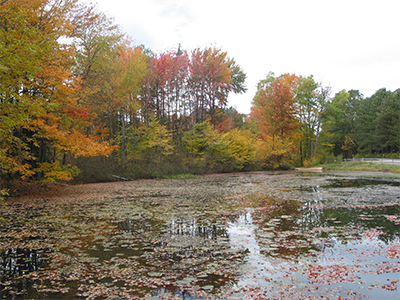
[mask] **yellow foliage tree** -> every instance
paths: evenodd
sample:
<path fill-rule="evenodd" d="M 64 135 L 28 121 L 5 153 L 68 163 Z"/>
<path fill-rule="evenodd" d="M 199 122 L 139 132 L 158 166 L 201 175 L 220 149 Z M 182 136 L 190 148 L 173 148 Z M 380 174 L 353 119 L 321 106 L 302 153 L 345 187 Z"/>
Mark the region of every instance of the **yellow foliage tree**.
<path fill-rule="evenodd" d="M 276 169 L 284 167 L 289 166 L 294 163 L 293 148 L 293 141 L 280 139 L 274 141 L 272 136 L 267 135 L 263 139 L 259 138 L 256 143 L 255 149 L 255 163 L 263 169 Z"/>
<path fill-rule="evenodd" d="M 78 103 L 81 86 L 80 78 L 73 74 L 75 47 L 60 42 L 72 36 L 74 28 L 71 16 L 77 8 L 77 0 L 13 0 L 0 3 L 0 160 L 1 172 L 8 175 L 9 179 L 16 178 L 42 177 L 47 178 L 47 173 L 51 174 L 48 178 L 65 180 L 70 178 L 71 172 L 64 167 L 66 154 L 90 156 L 95 155 L 107 155 L 114 151 L 112 147 L 98 141 L 92 136 L 82 131 L 81 120 L 87 119 L 89 110 Z"/>
<path fill-rule="evenodd" d="M 201 170 L 208 170 L 213 169 L 216 171 L 222 171 L 241 170 L 247 165 L 252 164 L 255 155 L 254 150 L 254 144 L 255 136 L 249 131 L 244 131 L 235 129 L 225 133 L 218 132 L 213 126 L 210 121 L 195 124 L 193 129 L 185 134 L 184 139 L 185 149 L 190 154 L 186 162 L 187 165 L 192 165 Z"/>
<path fill-rule="evenodd" d="M 225 142 L 226 147 L 225 152 L 229 162 L 234 170 L 242 170 L 245 166 L 253 163 L 255 156 L 255 142 L 256 140 L 255 135 L 250 132 L 250 130 L 244 130 L 234 129 L 222 135 L 222 138 Z"/>
<path fill-rule="evenodd" d="M 174 146 L 171 133 L 166 126 L 161 124 L 158 120 L 153 120 L 146 126 L 142 126 L 140 141 L 136 149 L 137 158 L 156 160 L 161 160 L 162 156 L 167 156 L 173 154 L 174 150 Z"/>

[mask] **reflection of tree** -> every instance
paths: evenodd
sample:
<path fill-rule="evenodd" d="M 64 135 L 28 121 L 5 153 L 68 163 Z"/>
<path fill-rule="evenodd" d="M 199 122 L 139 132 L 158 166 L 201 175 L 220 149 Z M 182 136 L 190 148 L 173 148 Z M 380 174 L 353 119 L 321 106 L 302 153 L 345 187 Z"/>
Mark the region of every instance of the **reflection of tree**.
<path fill-rule="evenodd" d="M 254 224 L 258 225 L 259 229 L 270 232 L 269 237 L 265 239 L 265 234 L 259 234 L 258 239 L 259 243 L 269 249 L 269 253 L 278 253 L 282 257 L 297 257 L 311 250 L 324 250 L 326 246 L 331 244 L 330 239 L 320 239 L 325 233 L 314 228 L 323 228 L 326 224 L 325 220 L 323 207 L 320 199 L 317 198 L 305 201 L 289 200 L 283 200 L 260 195 L 261 199 L 260 201 L 261 207 L 253 212 L 253 216 Z M 315 187 L 315 193 L 319 187 Z M 318 243 L 315 242 L 318 238 Z M 272 249 L 270 245 L 273 245 Z"/>
<path fill-rule="evenodd" d="M 236 267 L 242 260 L 246 253 L 231 249 L 227 227 L 223 224 L 224 216 L 220 216 L 212 218 L 198 219 L 190 216 L 186 217 L 173 218 L 167 222 L 149 218 L 126 220 L 117 224 L 122 232 L 121 240 L 128 245 L 134 245 L 138 254 L 134 259 L 140 266 L 144 267 L 142 276 L 146 277 L 149 270 L 177 279 L 190 275 L 202 274 L 207 282 L 216 286 L 221 286 L 234 280 L 234 275 L 237 271 Z"/>
<path fill-rule="evenodd" d="M 1 254 L 0 261 L 0 275 L 1 273 L 0 282 L 1 282 L 6 278 L 21 276 L 37 270 L 45 265 L 44 258 L 44 253 L 50 250 L 42 250 L 20 249 L 9 249 Z"/>
<path fill-rule="evenodd" d="M 163 223 L 161 221 L 155 220 L 148 218 L 143 218 L 139 217 L 135 219 L 127 219 L 123 221 L 118 222 L 118 226 L 121 231 L 132 233 L 141 232 L 156 231 L 160 231 Z"/>
<path fill-rule="evenodd" d="M 196 236 L 201 237 L 207 239 L 215 239 L 219 237 L 227 237 L 227 232 L 225 228 L 214 224 L 207 225 L 200 222 L 194 218 L 189 220 L 179 219 L 172 219 L 168 226 L 168 229 L 170 236 L 177 235 L 185 235 Z"/>
<path fill-rule="evenodd" d="M 329 226 L 336 225 L 334 226 L 346 227 L 363 228 L 361 233 L 368 229 L 373 229 L 379 228 L 384 234 L 378 236 L 378 239 L 387 242 L 391 241 L 400 236 L 399 226 L 390 220 L 387 216 L 393 215 L 396 216 L 400 215 L 400 205 L 390 205 L 386 206 L 376 205 L 378 206 L 363 207 L 355 207 L 347 208 L 343 207 L 337 208 L 328 208 L 324 210 L 324 215 L 327 220 L 328 218 L 327 225 Z"/>
<path fill-rule="evenodd" d="M 313 195 L 312 199 L 307 199 L 303 204 L 301 211 L 301 215 L 297 222 L 300 228 L 305 232 L 309 231 L 316 227 L 324 226 L 323 207 L 322 200 L 319 196 L 319 185 L 314 187 L 308 187 Z"/>
<path fill-rule="evenodd" d="M 304 203 L 304 206 L 301 211 L 302 212 L 296 222 L 303 232 L 306 232 L 318 226 L 323 226 L 324 224 L 323 211 L 321 207 L 313 205 L 314 203 L 308 201 Z"/>
<path fill-rule="evenodd" d="M 283 257 L 297 257 L 311 250 L 318 250 L 323 252 L 337 242 L 346 243 L 350 232 L 362 232 L 368 229 L 379 228 L 385 233 L 378 238 L 386 242 L 391 240 L 400 235 L 398 228 L 386 215 L 400 215 L 400 205 L 365 207 L 355 207 L 325 208 L 323 202 L 318 196 L 319 186 L 307 189 L 316 195 L 306 201 L 288 200 L 283 200 L 263 195 L 258 195 L 260 206 L 252 212 L 253 224 L 258 227 L 255 233 L 258 242 L 267 255 L 275 253 Z"/>

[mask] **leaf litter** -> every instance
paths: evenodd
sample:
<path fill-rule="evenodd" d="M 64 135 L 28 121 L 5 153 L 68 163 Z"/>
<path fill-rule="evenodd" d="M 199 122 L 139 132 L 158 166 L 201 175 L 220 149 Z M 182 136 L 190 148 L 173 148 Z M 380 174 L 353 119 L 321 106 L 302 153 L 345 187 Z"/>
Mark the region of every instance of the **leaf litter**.
<path fill-rule="evenodd" d="M 400 244 L 398 185 L 385 182 L 369 186 L 363 178 L 363 185 L 339 185 L 340 180 L 355 182 L 360 175 L 350 173 L 309 175 L 290 172 L 256 172 L 239 174 L 211 175 L 188 179 L 147 180 L 66 187 L 55 195 L 11 199 L 1 212 L 6 221 L 1 228 L 1 297 L 7 298 L 68 299 L 72 298 L 105 299 L 139 299 L 143 298 L 176 299 L 246 299 L 337 297 L 348 298 L 377 297 L 395 297 L 399 296 L 398 283 Z"/>

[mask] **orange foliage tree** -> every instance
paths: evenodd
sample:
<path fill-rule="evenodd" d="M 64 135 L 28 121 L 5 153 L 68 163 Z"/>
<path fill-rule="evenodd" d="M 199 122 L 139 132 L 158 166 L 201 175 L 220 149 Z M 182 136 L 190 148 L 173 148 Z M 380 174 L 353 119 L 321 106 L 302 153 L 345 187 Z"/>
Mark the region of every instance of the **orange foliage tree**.
<path fill-rule="evenodd" d="M 270 167 L 275 168 L 287 162 L 291 163 L 292 155 L 296 149 L 296 142 L 299 138 L 299 133 L 300 123 L 297 116 L 299 109 L 296 97 L 296 93 L 300 77 L 293 74 L 285 74 L 279 77 L 274 77 L 274 73 L 269 73 L 266 79 L 261 81 L 258 86 L 258 90 L 253 100 L 251 112 L 251 122 L 253 127 L 258 134 L 260 139 L 257 146 L 258 152 L 258 157 L 264 167 Z M 265 163 L 272 160 L 276 161 L 278 164 Z"/>
<path fill-rule="evenodd" d="M 190 70 L 191 74 L 190 81 L 190 86 L 193 97 L 192 108 L 194 120 L 198 123 L 204 122 L 206 118 L 210 118 L 213 125 L 215 125 L 217 115 L 220 109 L 226 108 L 227 98 L 229 92 L 233 91 L 232 79 L 234 66 L 232 65 L 227 57 L 227 53 L 215 48 L 207 48 L 205 49 L 196 49 L 192 52 Z"/>
<path fill-rule="evenodd" d="M 92 137 L 83 132 L 80 125 L 88 115 L 88 109 L 77 104 L 80 88 L 80 78 L 75 76 L 72 71 L 75 51 L 73 45 L 60 43 L 73 33 L 73 24 L 71 16 L 78 6 L 75 0 L 16 0 L 14 1 L 3 1 L 0 5 L 0 145 L 0 158 L 1 172 L 8 175 L 10 179 L 18 177 L 23 178 L 41 178 L 49 181 L 61 179 L 70 180 L 77 170 L 65 164 L 65 155 L 69 153 L 76 156 L 108 155 L 113 150 L 108 145 L 98 142 Z"/>
<path fill-rule="evenodd" d="M 212 126 L 226 133 L 238 127 L 237 120 L 242 118 L 237 112 L 226 110 L 228 94 L 245 92 L 244 80 L 246 76 L 237 64 L 220 49 L 210 47 L 189 52 L 180 49 L 155 55 L 143 47 L 135 47 L 106 14 L 98 11 L 95 5 L 82 5 L 76 0 L 14 0 L 0 2 L 0 171 L 11 179 L 70 180 L 78 171 L 72 164 L 79 164 L 83 167 L 88 160 L 74 158 L 80 157 L 111 156 L 103 162 L 112 166 L 108 171 L 128 165 L 127 160 L 135 156 L 135 149 L 140 149 L 141 129 L 155 124 L 171 133 L 176 157 L 184 155 L 183 136 L 196 124 L 210 119 Z M 224 143 L 239 145 L 245 140 L 240 134 L 231 134 Z M 239 166 L 249 163 L 248 155 L 238 155 L 235 150 L 232 155 Z"/>

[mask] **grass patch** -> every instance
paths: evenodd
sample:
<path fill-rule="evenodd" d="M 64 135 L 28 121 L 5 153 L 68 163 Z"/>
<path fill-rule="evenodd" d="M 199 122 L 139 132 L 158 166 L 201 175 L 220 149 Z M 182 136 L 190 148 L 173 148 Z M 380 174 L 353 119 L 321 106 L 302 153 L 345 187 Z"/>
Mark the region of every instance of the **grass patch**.
<path fill-rule="evenodd" d="M 166 175 L 158 176 L 157 179 L 185 179 L 196 178 L 197 176 L 198 175 L 190 174 L 169 174 L 171 175 Z"/>
<path fill-rule="evenodd" d="M 365 162 L 347 162 L 343 163 L 329 164 L 319 165 L 319 166 L 329 170 L 340 170 L 361 171 L 366 171 L 383 172 L 400 173 L 400 165 L 394 165 L 377 163 Z"/>

